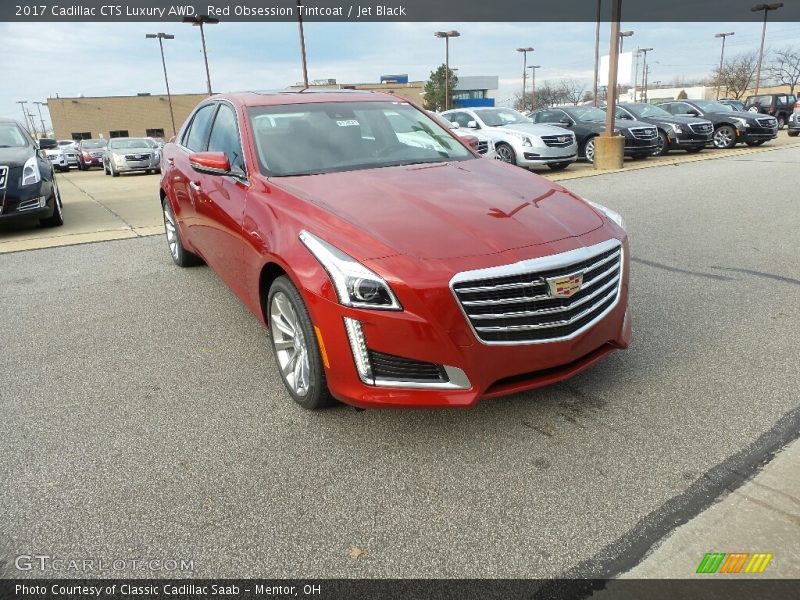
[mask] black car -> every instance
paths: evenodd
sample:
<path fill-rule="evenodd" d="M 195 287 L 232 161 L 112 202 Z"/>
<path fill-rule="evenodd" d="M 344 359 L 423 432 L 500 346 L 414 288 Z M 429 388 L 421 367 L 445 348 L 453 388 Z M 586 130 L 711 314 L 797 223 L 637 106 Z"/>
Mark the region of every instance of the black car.
<path fill-rule="evenodd" d="M 555 107 L 538 111 L 530 115 L 534 122 L 557 125 L 570 130 L 574 132 L 578 146 L 578 155 L 585 158 L 590 162 L 594 162 L 595 138 L 605 131 L 606 114 L 603 110 L 590 106 L 568 106 L 566 107 Z M 657 130 L 654 126 L 642 122 L 626 120 L 615 120 L 615 132 L 620 133 L 625 136 L 624 151 L 625 155 L 635 158 L 644 158 L 652 154 L 657 149 L 658 135 Z"/>
<path fill-rule="evenodd" d="M 777 121 L 774 117 L 756 114 L 749 112 L 735 111 L 715 101 L 703 100 L 678 100 L 659 104 L 664 109 L 674 115 L 702 117 L 712 122 L 714 126 L 713 146 L 717 148 L 732 148 L 738 143 L 745 143 L 751 146 L 758 146 L 777 137 L 778 125 Z"/>
<path fill-rule="evenodd" d="M 674 116 L 660 107 L 645 103 L 620 103 L 617 108 L 615 115 L 617 119 L 631 121 L 636 120 L 656 126 L 658 133 L 658 147 L 653 155 L 663 155 L 672 149 L 683 149 L 690 153 L 699 152 L 713 139 L 714 125 L 708 120 L 685 116 Z"/>
<path fill-rule="evenodd" d="M 731 108 L 732 110 L 739 111 L 745 110 L 745 105 L 742 101 L 734 99 L 721 99 L 717 102 Z"/>
<path fill-rule="evenodd" d="M 782 129 L 788 122 L 793 110 L 794 105 L 797 100 L 795 95 L 783 93 L 784 94 L 769 94 L 754 96 L 748 96 L 744 105 L 744 110 L 752 112 L 771 115 L 777 119 L 778 125 L 778 129 Z"/>
<path fill-rule="evenodd" d="M 23 127 L 13 120 L 0 118 L 0 223 L 21 219 L 38 219 L 41 225 L 50 227 L 63 225 L 62 205 L 51 162 L 45 157 L 43 151 L 57 147 L 56 140 L 43 140 L 40 146 Z"/>
<path fill-rule="evenodd" d="M 87 170 L 94 166 L 104 168 L 103 155 L 108 142 L 102 139 L 82 139 L 77 145 L 78 168 L 81 170 Z"/>

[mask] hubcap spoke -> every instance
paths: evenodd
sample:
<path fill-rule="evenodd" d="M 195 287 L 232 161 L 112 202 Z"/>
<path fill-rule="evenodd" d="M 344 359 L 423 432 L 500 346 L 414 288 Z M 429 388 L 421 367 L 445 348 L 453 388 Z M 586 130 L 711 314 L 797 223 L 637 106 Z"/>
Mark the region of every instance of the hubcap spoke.
<path fill-rule="evenodd" d="M 302 396 L 308 393 L 310 374 L 310 366 L 308 360 L 308 351 L 302 329 L 299 322 L 296 311 L 289 297 L 278 291 L 272 298 L 270 305 L 270 321 L 272 325 L 272 335 L 274 348 L 281 373 L 288 387 L 296 394 Z"/>

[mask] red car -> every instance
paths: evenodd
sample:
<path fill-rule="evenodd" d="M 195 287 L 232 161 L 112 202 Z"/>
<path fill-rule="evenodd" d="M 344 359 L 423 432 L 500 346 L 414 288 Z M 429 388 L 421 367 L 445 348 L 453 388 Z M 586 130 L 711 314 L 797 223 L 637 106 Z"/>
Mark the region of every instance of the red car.
<path fill-rule="evenodd" d="M 361 407 L 415 407 L 470 406 L 480 399 L 518 392 L 561 381 L 591 366 L 617 348 L 627 348 L 631 335 L 628 295 L 629 255 L 622 217 L 526 170 L 480 157 L 423 110 L 401 98 L 383 92 L 300 92 L 218 94 L 201 102 L 162 154 L 161 196 L 168 244 L 174 263 L 185 267 L 205 260 L 269 329 L 278 367 L 289 394 L 304 408 L 318 408 L 335 399 Z"/>

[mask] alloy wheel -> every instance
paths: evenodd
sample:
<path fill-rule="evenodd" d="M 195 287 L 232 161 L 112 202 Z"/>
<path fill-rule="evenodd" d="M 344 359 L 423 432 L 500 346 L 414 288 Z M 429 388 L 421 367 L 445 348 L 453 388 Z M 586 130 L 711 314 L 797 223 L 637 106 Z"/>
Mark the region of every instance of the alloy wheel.
<path fill-rule="evenodd" d="M 715 132 L 714 137 L 714 143 L 715 147 L 723 149 L 728 148 L 731 144 L 733 140 L 733 136 L 728 128 L 722 127 Z"/>
<path fill-rule="evenodd" d="M 594 163 L 595 141 L 592 137 L 586 144 L 584 153 L 586 158 L 590 163 Z"/>
<path fill-rule="evenodd" d="M 273 341 L 276 354 L 281 372 L 287 384 L 294 393 L 301 397 L 308 395 L 310 384 L 310 371 L 308 346 L 295 310 L 288 296 L 279 290 L 272 298 L 270 306 L 270 316 Z"/>
<path fill-rule="evenodd" d="M 179 261 L 179 255 L 178 238 L 175 221 L 165 201 L 163 210 L 166 235 L 170 252 L 175 261 Z"/>
<path fill-rule="evenodd" d="M 513 152 L 509 146 L 505 145 L 500 145 L 496 147 L 496 152 L 499 159 L 504 162 L 512 164 L 514 163 L 514 159 Z"/>

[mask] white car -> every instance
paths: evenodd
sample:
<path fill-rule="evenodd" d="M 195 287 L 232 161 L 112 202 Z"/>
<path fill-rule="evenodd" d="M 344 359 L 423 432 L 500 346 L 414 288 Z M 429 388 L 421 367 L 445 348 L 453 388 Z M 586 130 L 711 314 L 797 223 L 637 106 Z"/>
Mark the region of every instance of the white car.
<path fill-rule="evenodd" d="M 495 149 L 494 142 L 487 136 L 476 130 L 463 130 L 458 126 L 448 120 L 439 113 L 432 111 L 427 111 L 432 115 L 439 118 L 443 122 L 445 126 L 449 127 L 455 135 L 461 138 L 471 136 L 478 139 L 478 146 L 476 149 L 484 158 L 498 158 Z"/>
<path fill-rule="evenodd" d="M 54 168 L 62 172 L 69 171 L 69 164 L 67 155 L 61 146 L 56 148 L 44 150 L 45 155 L 52 164 Z"/>
<path fill-rule="evenodd" d="M 498 159 L 527 168 L 546 165 L 553 170 L 562 170 L 577 160 L 577 143 L 573 133 L 557 126 L 536 124 L 520 112 L 508 108 L 476 107 L 472 108 L 455 109 L 444 112 L 440 115 L 468 134 L 482 133 L 492 142 Z"/>
<path fill-rule="evenodd" d="M 78 166 L 78 161 L 76 145 L 74 141 L 70 140 L 58 140 L 58 146 L 62 148 L 67 158 L 68 164 L 71 166 Z"/>

